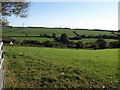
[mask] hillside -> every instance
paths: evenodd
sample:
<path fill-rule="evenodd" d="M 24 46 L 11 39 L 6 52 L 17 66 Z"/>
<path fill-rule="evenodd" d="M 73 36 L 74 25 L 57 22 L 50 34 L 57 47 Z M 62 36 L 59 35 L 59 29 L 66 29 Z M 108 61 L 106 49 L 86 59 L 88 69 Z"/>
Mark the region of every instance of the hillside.
<path fill-rule="evenodd" d="M 79 30 L 69 29 L 57 28 L 59 29 L 55 28 L 20 28 L 14 27 L 10 28 L 8 27 L 4 27 L 2 30 L 3 37 L 4 36 L 25 36 L 27 34 L 33 36 L 39 36 L 41 34 L 45 34 L 52 35 L 54 33 L 58 36 L 59 36 L 64 33 L 66 33 L 69 37 L 74 36 L 75 36 L 73 32 L 74 31 L 75 31 L 79 34 L 82 35 L 86 34 L 84 35 L 97 35 L 102 34 L 100 35 L 106 34 L 107 35 L 111 35 L 112 33 L 108 31 L 104 31 L 90 30 Z"/>
<path fill-rule="evenodd" d="M 105 41 L 109 42 L 113 41 L 117 41 L 118 40 L 114 38 L 112 32 L 104 30 L 102 31 L 103 30 L 99 31 L 101 30 L 96 30 L 92 29 L 94 30 L 82 29 L 84 30 L 80 29 L 73 29 L 57 28 L 39 28 L 41 27 L 37 28 L 38 27 L 34 28 L 36 27 L 29 28 L 31 27 L 27 28 L 13 27 L 12 28 L 8 27 L 4 27 L 2 30 L 2 35 L 5 36 L 6 36 L 12 39 L 17 40 L 17 42 L 21 42 L 25 40 L 34 40 L 34 41 L 36 40 L 40 42 L 50 41 L 54 41 L 52 42 L 56 41 L 54 39 L 56 38 L 51 38 L 51 37 L 53 34 L 53 32 L 58 39 L 61 35 L 61 34 L 66 33 L 69 38 L 73 38 L 75 39 L 76 36 L 74 32 L 75 32 L 80 35 L 82 36 L 83 34 L 84 38 L 73 40 L 70 40 L 74 42 L 82 41 L 84 43 L 91 43 L 91 42 L 93 43 L 98 39 L 93 37 L 97 36 L 98 37 L 103 35 L 105 38 L 106 36 Z"/>

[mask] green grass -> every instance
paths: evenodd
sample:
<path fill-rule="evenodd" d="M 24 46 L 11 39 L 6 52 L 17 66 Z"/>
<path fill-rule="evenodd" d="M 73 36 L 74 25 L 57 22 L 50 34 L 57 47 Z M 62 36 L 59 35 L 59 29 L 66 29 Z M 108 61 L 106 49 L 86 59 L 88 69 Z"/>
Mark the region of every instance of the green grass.
<path fill-rule="evenodd" d="M 45 34 L 52 35 L 54 32 L 58 38 L 59 35 L 59 38 L 61 34 L 65 33 L 69 36 L 67 37 L 73 37 L 76 35 L 72 32 L 75 31 L 79 34 L 81 35 L 85 34 L 86 35 L 97 35 L 101 34 L 101 35 L 105 34 L 108 35 L 112 35 L 112 34 L 111 32 L 103 31 L 98 31 L 82 30 L 75 30 L 63 29 L 59 29 L 43 28 L 12 28 L 4 27 L 2 31 L 3 36 L 18 36 L 16 37 L 10 37 L 19 41 L 28 40 L 36 40 L 41 42 L 49 40 L 47 41 L 54 41 L 54 39 L 52 38 L 34 37 L 17 37 L 20 36 L 26 36 L 26 34 L 29 36 L 40 36 L 41 33 L 41 35 Z M 97 41 L 95 40 L 97 39 L 90 38 L 88 39 L 74 40 L 74 42 L 81 41 L 84 43 L 93 42 Z M 108 42 L 113 41 L 117 41 L 114 39 L 104 39 Z"/>
<path fill-rule="evenodd" d="M 54 41 L 54 38 L 50 38 L 38 37 L 9 37 L 18 41 L 29 40 L 36 40 L 40 42 L 47 41 Z M 94 42 L 98 39 L 92 38 L 87 39 L 89 38 L 83 38 L 85 39 L 77 40 L 71 40 L 69 41 L 79 42 L 77 41 L 82 41 L 84 43 L 89 43 Z M 117 40 L 113 39 L 105 39 L 106 42 L 118 41 Z"/>
<path fill-rule="evenodd" d="M 55 88 L 78 87 L 89 88 L 91 87 L 100 88 L 103 86 L 107 87 L 111 87 L 113 88 L 118 86 L 118 50 L 116 49 L 95 50 L 66 49 L 47 48 L 29 47 L 5 46 L 5 66 L 6 84 L 5 82 L 6 87 L 14 87 L 19 88 L 23 87 L 25 88 L 36 87 L 34 88 L 40 87 Z"/>
<path fill-rule="evenodd" d="M 47 41 L 54 41 L 54 38 L 50 38 L 38 37 L 9 37 L 18 41 L 29 40 L 36 40 L 40 42 Z M 80 40 L 71 40 L 69 41 L 79 42 L 77 41 L 82 41 L 83 43 L 87 43 L 94 42 L 98 39 L 92 38 L 84 38 Z M 117 41 L 118 40 L 112 39 L 103 39 L 107 42 Z"/>
<path fill-rule="evenodd" d="M 78 34 L 83 35 L 83 34 L 88 35 L 97 35 L 102 34 L 100 35 L 106 34 L 107 35 L 111 35 L 111 32 L 103 31 L 97 31 L 83 30 L 76 30 L 62 29 L 52 29 L 48 28 L 50 29 L 44 28 L 9 28 L 7 27 L 2 29 L 2 34 L 5 36 L 25 36 L 26 34 L 31 35 L 35 35 L 39 36 L 41 34 L 45 34 L 52 35 L 54 33 L 58 36 L 59 36 L 64 33 L 65 33 L 70 37 L 75 36 L 73 32 L 74 31 L 76 31 Z"/>
<path fill-rule="evenodd" d="M 82 41 L 84 43 L 89 43 L 94 42 L 98 39 L 96 38 L 84 38 L 80 40 L 74 40 L 75 42 Z M 111 39 L 103 39 L 107 42 L 117 41 L 119 40 Z M 72 40 L 71 39 L 71 41 L 72 41 Z"/>
<path fill-rule="evenodd" d="M 29 40 L 36 40 L 40 42 L 47 41 L 54 41 L 54 38 L 50 38 L 38 37 L 9 37 L 18 41 Z"/>

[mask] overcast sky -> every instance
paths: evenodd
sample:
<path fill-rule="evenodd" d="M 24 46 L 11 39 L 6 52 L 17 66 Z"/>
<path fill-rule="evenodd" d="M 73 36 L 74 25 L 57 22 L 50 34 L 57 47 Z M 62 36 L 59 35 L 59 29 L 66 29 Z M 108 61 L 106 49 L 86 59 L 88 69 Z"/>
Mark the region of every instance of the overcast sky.
<path fill-rule="evenodd" d="M 118 28 L 118 3 L 116 2 L 32 2 L 30 6 L 29 14 L 28 18 L 22 19 L 18 17 L 13 16 L 8 18 L 9 22 L 10 20 L 10 25 L 15 26 L 30 26 L 47 27 L 61 27 L 78 28 L 96 29 L 114 30 L 117 30 Z"/>

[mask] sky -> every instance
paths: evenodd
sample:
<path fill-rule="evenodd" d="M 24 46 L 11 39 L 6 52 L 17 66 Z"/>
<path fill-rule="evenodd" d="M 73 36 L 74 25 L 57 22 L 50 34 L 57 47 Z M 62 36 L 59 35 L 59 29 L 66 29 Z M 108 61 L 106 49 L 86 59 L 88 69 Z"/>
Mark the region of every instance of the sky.
<path fill-rule="evenodd" d="M 16 17 L 17 16 L 8 17 L 9 22 L 10 20 L 10 25 L 13 26 L 27 26 L 44 27 L 65 27 L 72 28 L 89 29 L 96 29 L 113 30 L 118 30 L 118 3 L 116 2 L 32 2 L 29 9 L 29 13 L 28 17 L 23 19 L 24 18 Z"/>

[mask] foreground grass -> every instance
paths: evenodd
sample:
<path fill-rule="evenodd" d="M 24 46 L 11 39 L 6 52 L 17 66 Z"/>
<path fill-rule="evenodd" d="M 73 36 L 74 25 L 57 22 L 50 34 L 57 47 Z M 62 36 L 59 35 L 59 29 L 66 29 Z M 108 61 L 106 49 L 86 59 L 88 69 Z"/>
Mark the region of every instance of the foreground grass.
<path fill-rule="evenodd" d="M 117 56 L 118 50 L 116 49 L 96 50 L 86 50 L 66 49 L 47 48 L 29 47 L 20 47 L 12 46 L 14 47 L 9 46 L 5 46 L 5 65 L 6 83 L 6 87 L 27 88 L 34 87 L 41 87 L 46 88 L 44 87 L 51 88 L 68 88 L 66 87 L 73 88 L 71 87 L 77 88 L 81 87 L 86 88 L 94 87 L 95 88 L 100 88 L 103 86 L 110 88 L 110 87 L 114 88 L 118 86 L 118 54 Z"/>

